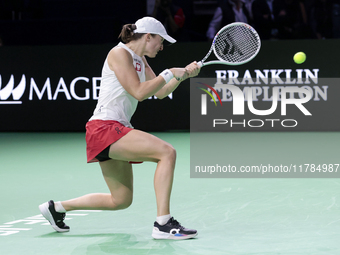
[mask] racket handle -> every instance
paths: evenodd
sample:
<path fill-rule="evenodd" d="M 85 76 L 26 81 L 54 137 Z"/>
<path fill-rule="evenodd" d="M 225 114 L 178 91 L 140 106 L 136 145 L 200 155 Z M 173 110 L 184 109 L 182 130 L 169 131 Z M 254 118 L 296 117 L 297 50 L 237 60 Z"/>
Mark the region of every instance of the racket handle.
<path fill-rule="evenodd" d="M 197 65 L 201 68 L 203 65 L 202 61 L 198 61 L 200 62 L 197 62 Z"/>

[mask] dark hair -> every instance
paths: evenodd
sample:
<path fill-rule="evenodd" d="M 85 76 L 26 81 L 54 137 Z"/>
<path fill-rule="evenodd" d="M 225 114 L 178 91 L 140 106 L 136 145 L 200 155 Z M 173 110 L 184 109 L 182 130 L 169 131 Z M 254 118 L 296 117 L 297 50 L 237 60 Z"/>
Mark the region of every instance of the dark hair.
<path fill-rule="evenodd" d="M 133 31 L 137 28 L 135 24 L 127 24 L 125 25 L 124 25 L 118 38 L 122 38 L 121 39 L 124 43 L 128 43 L 134 40 L 138 40 L 139 39 L 144 35 L 147 33 L 134 33 Z M 154 36 L 156 35 L 152 34 L 150 35 Z"/>
<path fill-rule="evenodd" d="M 145 34 L 143 33 L 134 33 L 133 31 L 137 28 L 135 24 L 128 24 L 124 25 L 118 38 L 122 38 L 121 39 L 124 43 L 128 43 L 133 40 L 137 40 L 143 36 Z"/>

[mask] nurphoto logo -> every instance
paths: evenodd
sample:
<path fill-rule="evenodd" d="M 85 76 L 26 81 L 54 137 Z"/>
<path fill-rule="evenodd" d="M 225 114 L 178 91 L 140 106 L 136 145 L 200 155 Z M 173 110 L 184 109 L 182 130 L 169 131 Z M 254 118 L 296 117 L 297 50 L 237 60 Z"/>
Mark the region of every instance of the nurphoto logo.
<path fill-rule="evenodd" d="M 191 99 L 197 102 L 192 105 L 197 109 L 199 99 L 199 116 L 197 110 L 192 112 L 191 124 L 199 124 L 199 130 L 221 131 L 225 128 L 232 129 L 241 129 L 245 128 L 249 129 L 274 128 L 278 127 L 282 129 L 298 127 L 300 121 L 305 122 L 312 114 L 314 110 L 310 101 L 327 101 L 328 85 L 319 85 L 318 69 L 308 70 L 274 69 L 272 70 L 246 70 L 243 75 L 235 70 L 215 70 L 216 78 L 202 78 L 193 80 L 192 83 L 196 88 L 191 94 L 196 94 Z"/>

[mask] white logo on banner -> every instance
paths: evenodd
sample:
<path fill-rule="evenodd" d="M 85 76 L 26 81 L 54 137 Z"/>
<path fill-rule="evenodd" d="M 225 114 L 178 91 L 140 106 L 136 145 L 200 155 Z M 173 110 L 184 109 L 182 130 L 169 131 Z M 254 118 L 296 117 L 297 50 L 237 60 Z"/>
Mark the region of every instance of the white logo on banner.
<path fill-rule="evenodd" d="M 26 86 L 26 82 L 25 75 L 22 75 L 22 76 L 21 80 L 16 88 L 14 88 L 14 77 L 12 74 L 6 86 L 2 86 L 2 78 L 0 74 L 0 104 L 21 104 L 22 102 L 20 100 L 25 90 Z M 2 100 L 7 100 L 12 94 L 13 101 L 4 101 Z"/>

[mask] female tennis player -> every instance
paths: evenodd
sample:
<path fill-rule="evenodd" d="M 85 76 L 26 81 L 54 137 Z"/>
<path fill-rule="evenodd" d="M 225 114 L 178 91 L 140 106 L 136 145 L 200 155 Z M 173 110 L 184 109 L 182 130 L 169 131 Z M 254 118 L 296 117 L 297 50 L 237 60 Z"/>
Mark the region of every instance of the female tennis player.
<path fill-rule="evenodd" d="M 119 38 L 125 43 L 120 43 L 109 52 L 103 66 L 99 97 L 97 105 L 92 116 L 86 126 L 87 158 L 88 162 L 99 162 L 103 175 L 111 194 L 94 193 L 66 201 L 58 202 L 51 201 L 41 204 L 39 208 L 42 214 L 51 224 L 54 229 L 59 232 L 67 232 L 70 228 L 64 222 L 66 212 L 74 210 L 118 210 L 127 208 L 131 205 L 133 196 L 133 182 L 132 163 L 147 161 L 155 162 L 157 165 L 154 177 L 154 187 L 156 195 L 157 209 L 157 216 L 151 236 L 156 239 L 188 239 L 196 236 L 198 231 L 185 228 L 170 215 L 170 197 L 173 180 L 176 155 L 175 149 L 168 143 L 148 133 L 133 129 L 130 120 L 137 106 L 137 102 L 148 98 L 153 95 L 160 99 L 164 98 L 176 89 L 182 80 L 198 75 L 200 68 L 195 61 L 183 68 L 173 68 L 165 70 L 156 76 L 146 60 L 145 56 L 152 58 L 156 57 L 157 53 L 163 49 L 163 39 L 172 43 L 177 42 L 167 34 L 163 25 L 155 19 L 150 17 L 145 17 L 132 24 L 124 25 Z"/>

